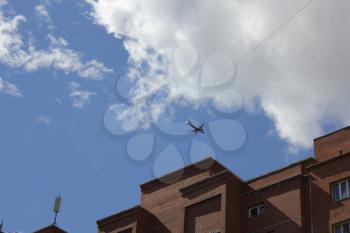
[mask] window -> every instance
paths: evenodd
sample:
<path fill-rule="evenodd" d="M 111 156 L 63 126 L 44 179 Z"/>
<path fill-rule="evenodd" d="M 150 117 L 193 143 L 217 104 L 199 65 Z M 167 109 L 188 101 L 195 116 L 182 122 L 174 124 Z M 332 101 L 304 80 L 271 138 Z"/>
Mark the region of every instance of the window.
<path fill-rule="evenodd" d="M 346 222 L 343 223 L 339 224 L 338 224 L 334 226 L 334 233 L 350 233 L 350 221 Z"/>
<path fill-rule="evenodd" d="M 332 189 L 333 199 L 334 202 L 338 202 L 339 201 L 350 197 L 350 179 L 348 179 L 336 183 L 332 185 Z"/>
<path fill-rule="evenodd" d="M 249 208 L 249 218 L 253 218 L 261 215 L 264 214 L 265 210 L 264 209 L 264 204 L 260 204 L 251 208 Z"/>
<path fill-rule="evenodd" d="M 220 221 L 222 217 L 222 199 L 221 195 L 218 195 L 202 201 L 186 207 L 185 210 L 185 217 L 184 228 L 183 232 L 186 233 L 203 232 L 209 233 L 211 232 L 215 233 L 214 229 L 220 232 L 220 228 L 218 228 L 220 225 Z"/>
<path fill-rule="evenodd" d="M 210 233 L 220 233 L 221 232 L 220 229 L 216 229 L 209 232 Z"/>

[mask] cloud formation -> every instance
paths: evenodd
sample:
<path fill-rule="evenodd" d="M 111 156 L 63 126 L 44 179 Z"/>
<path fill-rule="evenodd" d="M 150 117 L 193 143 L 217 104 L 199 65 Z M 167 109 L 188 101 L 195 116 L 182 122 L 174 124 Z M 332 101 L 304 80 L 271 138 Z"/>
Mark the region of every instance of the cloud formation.
<path fill-rule="evenodd" d="M 12 96 L 19 97 L 23 97 L 23 95 L 22 93 L 16 85 L 5 80 L 3 80 L 0 76 L 0 93 L 3 93 L 8 94 Z"/>
<path fill-rule="evenodd" d="M 214 53 L 223 53 L 237 61 L 237 82 L 230 88 L 238 90 L 244 95 L 246 108 L 251 111 L 262 109 L 274 122 L 278 134 L 294 148 L 309 148 L 314 137 L 320 135 L 327 124 L 345 125 L 350 123 L 350 110 L 348 106 L 350 78 L 350 67 L 347 63 L 350 59 L 350 16 L 347 11 L 350 7 L 350 1 L 290 0 L 286 1 L 271 0 L 267 1 L 223 0 L 218 1 L 202 0 L 184 1 L 140 0 L 131 1 L 113 0 L 86 1 L 92 6 L 92 14 L 96 23 L 104 26 L 109 33 L 124 41 L 124 45 L 129 54 L 129 77 L 135 85 L 130 94 L 131 105 L 124 108 L 123 115 L 127 118 L 132 115 L 136 122 L 133 126 L 137 126 L 137 119 L 144 121 L 146 117 L 152 122 L 152 116 L 157 115 L 164 106 L 168 106 L 175 101 L 190 104 L 199 104 L 215 98 L 219 92 L 203 93 L 194 80 L 203 77 L 195 72 L 191 74 L 191 67 L 196 65 L 196 60 L 200 60 L 199 66 L 203 65 L 208 57 Z M 220 77 L 214 66 L 209 66 L 208 74 L 217 74 L 209 77 L 208 83 L 223 82 Z M 233 96 L 222 95 L 219 103 L 230 105 Z M 196 77 L 185 83 L 183 77 Z"/>
<path fill-rule="evenodd" d="M 46 116 L 39 116 L 36 121 L 38 122 L 36 123 L 46 124 L 50 124 L 52 120 L 50 120 L 52 119 Z"/>
<path fill-rule="evenodd" d="M 19 32 L 19 28 L 27 19 L 21 15 L 14 15 L 10 12 L 6 12 L 4 9 L 7 2 L 2 0 L 0 6 L 0 62 L 12 68 L 23 69 L 30 72 L 39 70 L 53 68 L 68 73 L 74 73 L 83 78 L 96 80 L 100 80 L 113 71 L 97 60 L 92 60 L 85 62 L 81 54 L 69 48 L 69 44 L 64 38 L 56 37 L 52 34 L 48 35 L 47 39 L 49 42 L 49 48 L 45 49 L 38 49 L 31 40 L 25 40 Z M 48 12 L 44 5 L 37 5 L 36 9 L 36 13 L 47 20 L 50 20 Z"/>
<path fill-rule="evenodd" d="M 43 4 L 38 4 L 35 8 L 36 15 L 38 18 L 40 20 L 47 24 L 48 24 L 48 28 L 51 29 L 53 28 L 52 24 L 52 20 L 49 14 L 49 12 L 46 5 L 48 4 L 41 3 Z"/>
<path fill-rule="evenodd" d="M 91 92 L 86 90 L 82 90 L 80 84 L 74 82 L 70 82 L 69 84 L 70 94 L 69 94 L 71 98 L 73 103 L 73 107 L 78 108 L 82 108 L 86 106 L 86 105 L 90 103 L 92 97 L 97 95 L 97 93 L 95 92 Z"/>

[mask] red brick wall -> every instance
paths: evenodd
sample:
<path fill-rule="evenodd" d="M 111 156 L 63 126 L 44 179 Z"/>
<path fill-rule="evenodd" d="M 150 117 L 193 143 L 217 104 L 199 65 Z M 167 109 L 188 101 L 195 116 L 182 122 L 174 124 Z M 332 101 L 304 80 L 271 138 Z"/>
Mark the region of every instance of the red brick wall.
<path fill-rule="evenodd" d="M 184 196 L 180 191 L 183 188 L 209 177 L 211 172 L 209 171 L 203 171 L 203 172 L 182 180 L 174 184 L 164 186 L 158 189 L 151 190 L 150 192 L 144 191 L 142 197 L 141 206 L 157 217 L 160 223 L 170 232 L 184 232 L 185 213 L 185 209 L 190 206 L 221 194 L 221 202 L 226 204 L 226 184 L 223 182 L 214 183 Z M 221 232 L 225 233 L 225 205 L 222 205 L 219 212 L 212 216 L 216 219 L 217 214 L 221 215 L 218 221 L 217 220 L 218 227 L 222 229 Z"/>
<path fill-rule="evenodd" d="M 126 230 L 130 231 L 130 233 L 137 233 L 137 223 L 135 218 L 135 221 L 132 223 L 126 224 L 123 222 L 114 223 L 109 225 L 98 231 L 100 233 L 118 233 L 122 232 Z M 130 230 L 131 228 L 131 232 Z"/>
<path fill-rule="evenodd" d="M 241 187 L 228 181 L 227 186 L 227 192 L 226 213 L 226 228 L 227 232 L 232 233 L 240 233 L 240 229 L 241 225 L 240 220 L 240 210 L 241 206 L 240 201 Z"/>
<path fill-rule="evenodd" d="M 315 139 L 314 143 L 315 159 L 319 161 L 323 161 L 339 155 L 339 151 L 342 151 L 344 155 L 345 153 L 350 152 L 350 127 L 348 127 L 325 136 L 318 139 Z"/>
<path fill-rule="evenodd" d="M 306 160 L 249 181 L 245 183 L 240 181 L 231 174 L 223 172 L 224 168 L 216 163 L 214 167 L 208 170 L 194 169 L 190 167 L 185 169 L 185 173 L 180 180 L 172 184 L 165 184 L 161 182 L 153 181 L 142 186 L 141 206 L 155 217 L 156 222 L 146 220 L 149 218 L 138 218 L 127 223 L 122 220 L 107 227 L 100 232 L 116 233 L 131 227 L 133 233 L 207 233 L 213 230 L 218 230 L 222 233 L 266 233 L 270 231 L 289 233 L 310 233 L 312 228 L 314 233 L 331 233 L 333 225 L 350 219 L 350 199 L 344 200 L 338 203 L 332 203 L 331 184 L 337 181 L 350 177 L 350 150 L 350 127 L 321 138 L 315 140 L 315 156 L 319 163 L 312 159 Z M 250 219 L 248 213 L 249 208 L 264 202 L 265 211 L 263 215 Z M 339 150 L 343 151 L 343 155 L 339 156 Z"/>
<path fill-rule="evenodd" d="M 190 185 L 203 179 L 209 177 L 209 172 L 207 171 L 188 178 L 176 183 L 169 185 L 163 187 L 156 190 L 152 190 L 151 192 L 142 193 L 141 200 L 141 206 L 156 216 L 163 225 L 168 229 L 175 229 L 183 231 L 184 209 L 183 199 L 181 195 L 180 189 Z"/>
<path fill-rule="evenodd" d="M 241 198 L 241 233 L 249 233 L 260 232 L 264 233 L 273 230 L 277 232 L 290 233 L 302 233 L 302 214 L 301 207 L 302 209 L 301 194 L 301 188 L 303 184 L 303 179 L 301 178 L 296 178 L 280 185 L 261 191 L 255 192 Z M 250 219 L 248 212 L 249 208 L 263 202 L 265 207 L 265 212 L 263 215 Z"/>
<path fill-rule="evenodd" d="M 332 232 L 332 225 L 350 219 L 350 200 L 344 200 L 337 203 L 333 203 L 332 199 L 331 188 L 331 184 L 337 181 L 350 177 L 350 156 L 343 156 L 335 160 L 322 165 L 317 166 L 311 169 L 311 174 L 313 178 L 312 191 L 312 210 L 314 226 L 314 233 Z"/>
<path fill-rule="evenodd" d="M 249 187 L 255 190 L 266 186 L 289 178 L 294 176 L 299 175 L 302 173 L 302 165 L 300 164 L 296 164 L 296 165 L 286 168 L 258 178 L 252 180 L 248 182 Z"/>
<path fill-rule="evenodd" d="M 225 173 L 221 173 L 212 177 L 211 171 L 205 171 L 192 173 L 172 185 L 148 186 L 152 189 L 143 189 L 141 206 L 155 216 L 159 223 L 149 222 L 144 218 L 137 219 L 137 227 L 135 222 L 129 222 L 129 226 L 124 220 L 108 226 L 101 232 L 107 232 L 116 233 L 129 227 L 133 228 L 132 233 L 207 233 L 213 230 L 218 230 L 222 233 L 266 233 L 270 231 L 289 233 L 311 233 L 311 225 L 315 233 L 331 233 L 334 224 L 350 219 L 350 199 L 336 203 L 332 203 L 331 188 L 332 183 L 350 177 L 350 153 L 329 161 L 311 165 L 305 172 L 305 167 L 310 165 L 313 161 L 306 161 L 272 173 L 252 181 L 248 184 L 241 183 Z M 249 220 L 248 208 L 264 202 L 265 211 L 263 215 Z M 310 194 L 310 178 L 311 182 L 311 197 Z"/>
<path fill-rule="evenodd" d="M 185 228 L 184 233 L 207 233 L 213 230 L 217 230 L 222 231 L 220 224 L 220 218 L 222 218 L 221 212 L 222 208 L 221 195 L 213 197 L 185 208 Z"/>

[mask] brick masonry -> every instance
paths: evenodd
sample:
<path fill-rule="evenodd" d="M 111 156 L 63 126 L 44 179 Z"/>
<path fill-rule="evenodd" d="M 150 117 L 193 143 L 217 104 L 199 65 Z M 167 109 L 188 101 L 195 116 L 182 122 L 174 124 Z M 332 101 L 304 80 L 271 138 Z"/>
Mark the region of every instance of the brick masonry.
<path fill-rule="evenodd" d="M 345 128 L 314 140 L 315 157 L 304 160 L 248 181 L 244 181 L 216 161 L 210 158 L 160 178 L 141 185 L 141 202 L 138 206 L 97 221 L 99 233 L 226 233 L 331 233 L 335 224 L 350 220 L 350 199 L 333 202 L 331 189 L 333 183 L 350 177 L 350 128 Z M 249 209 L 261 204 L 264 206 L 264 213 L 255 217 L 249 217 Z"/>

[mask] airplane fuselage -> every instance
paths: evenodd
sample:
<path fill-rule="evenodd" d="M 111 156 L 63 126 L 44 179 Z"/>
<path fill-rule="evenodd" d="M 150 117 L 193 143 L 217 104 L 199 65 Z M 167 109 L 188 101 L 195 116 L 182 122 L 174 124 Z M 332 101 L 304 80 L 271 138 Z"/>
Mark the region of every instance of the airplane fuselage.
<path fill-rule="evenodd" d="M 198 133 L 203 133 L 204 134 L 203 124 L 199 127 L 198 127 L 194 125 L 189 121 L 188 125 L 192 128 L 194 129 L 192 131 L 197 134 Z"/>

